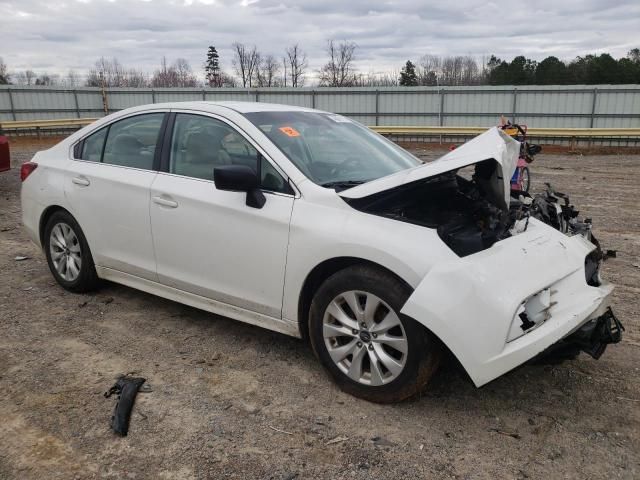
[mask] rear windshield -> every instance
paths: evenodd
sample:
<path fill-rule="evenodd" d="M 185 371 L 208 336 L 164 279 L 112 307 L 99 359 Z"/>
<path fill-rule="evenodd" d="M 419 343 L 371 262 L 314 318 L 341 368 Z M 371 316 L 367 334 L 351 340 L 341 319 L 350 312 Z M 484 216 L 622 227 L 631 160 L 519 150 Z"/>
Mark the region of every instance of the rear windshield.
<path fill-rule="evenodd" d="M 314 112 L 255 112 L 244 114 L 248 119 L 265 133 L 282 152 L 313 182 L 328 187 L 346 187 L 370 181 L 421 164 L 418 159 L 388 140 L 360 124 L 340 115 Z"/>

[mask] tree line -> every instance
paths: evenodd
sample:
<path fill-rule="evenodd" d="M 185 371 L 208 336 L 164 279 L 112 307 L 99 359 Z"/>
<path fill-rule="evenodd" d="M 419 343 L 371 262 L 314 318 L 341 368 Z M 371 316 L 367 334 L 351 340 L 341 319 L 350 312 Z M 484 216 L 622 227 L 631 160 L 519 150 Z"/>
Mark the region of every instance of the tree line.
<path fill-rule="evenodd" d="M 579 56 L 568 62 L 564 62 L 554 56 L 550 56 L 539 62 L 529 59 L 524 56 L 518 56 L 509 62 L 492 55 L 487 60 L 483 59 L 479 62 L 472 56 L 442 56 L 425 55 L 416 63 L 408 60 L 400 72 L 398 85 L 402 86 L 475 85 L 564 85 L 587 84 L 629 84 L 640 83 L 640 49 L 634 47 L 626 56 L 616 60 L 609 54 Z"/>
<path fill-rule="evenodd" d="M 11 73 L 0 56 L 0 84 L 112 87 L 224 87 L 300 87 L 311 84 L 323 87 L 378 86 L 435 86 L 618 84 L 640 83 L 640 49 L 634 48 L 624 57 L 616 59 L 609 54 L 579 56 L 570 61 L 563 61 L 552 55 L 539 62 L 519 55 L 508 62 L 493 55 L 488 57 L 423 55 L 417 61 L 407 60 L 401 70 L 378 73 L 363 73 L 356 67 L 359 54 L 356 42 L 329 39 L 325 46 L 326 60 L 318 70 L 310 71 L 307 53 L 297 43 L 286 47 L 281 54 L 261 52 L 257 46 L 236 42 L 232 46 L 231 71 L 225 71 L 221 66 L 219 54 L 215 46 L 208 46 L 202 68 L 205 77 L 198 76 L 185 58 L 169 61 L 163 56 L 158 67 L 151 73 L 125 66 L 117 59 L 101 57 L 84 76 L 72 70 L 65 76 L 44 73 L 38 74 L 30 69 Z"/>

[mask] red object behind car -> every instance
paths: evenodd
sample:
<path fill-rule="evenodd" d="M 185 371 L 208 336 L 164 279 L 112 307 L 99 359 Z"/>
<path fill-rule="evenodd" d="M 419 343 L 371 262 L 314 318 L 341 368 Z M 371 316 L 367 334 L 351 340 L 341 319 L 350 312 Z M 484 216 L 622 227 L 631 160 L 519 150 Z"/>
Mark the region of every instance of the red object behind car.
<path fill-rule="evenodd" d="M 10 156 L 9 143 L 7 137 L 0 135 L 0 172 L 5 171 L 10 169 Z"/>

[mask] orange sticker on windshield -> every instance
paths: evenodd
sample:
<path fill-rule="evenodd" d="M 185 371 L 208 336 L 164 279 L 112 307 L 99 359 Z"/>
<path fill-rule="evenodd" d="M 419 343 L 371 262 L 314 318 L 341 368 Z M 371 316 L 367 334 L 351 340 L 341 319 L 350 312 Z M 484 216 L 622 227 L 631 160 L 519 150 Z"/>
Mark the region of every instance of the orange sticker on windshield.
<path fill-rule="evenodd" d="M 300 133 L 296 130 L 294 128 L 290 127 L 286 126 L 288 127 L 280 127 L 279 130 L 286 135 L 290 137 L 299 137 Z"/>

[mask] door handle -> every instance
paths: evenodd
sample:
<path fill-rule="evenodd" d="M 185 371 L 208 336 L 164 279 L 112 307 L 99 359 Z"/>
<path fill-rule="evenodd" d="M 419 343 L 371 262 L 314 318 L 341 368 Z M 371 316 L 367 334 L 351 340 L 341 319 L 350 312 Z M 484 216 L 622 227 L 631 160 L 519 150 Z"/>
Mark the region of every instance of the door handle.
<path fill-rule="evenodd" d="M 73 177 L 72 180 L 73 183 L 80 186 L 88 186 L 90 185 L 90 181 L 85 177 L 83 176 L 79 176 L 77 177 Z"/>
<path fill-rule="evenodd" d="M 152 198 L 154 202 L 155 203 L 166 207 L 173 208 L 177 208 L 179 204 L 175 201 L 165 197 L 161 196 L 153 196 Z"/>

